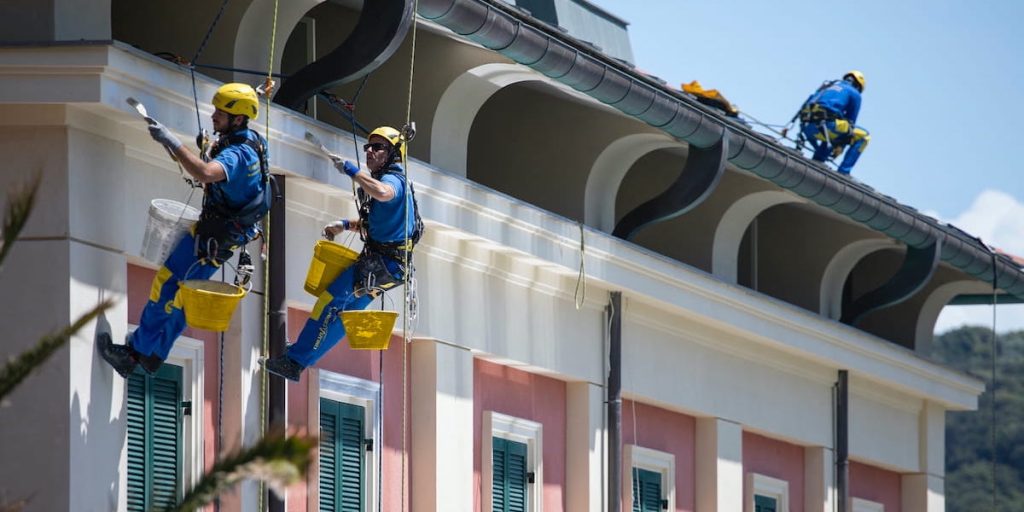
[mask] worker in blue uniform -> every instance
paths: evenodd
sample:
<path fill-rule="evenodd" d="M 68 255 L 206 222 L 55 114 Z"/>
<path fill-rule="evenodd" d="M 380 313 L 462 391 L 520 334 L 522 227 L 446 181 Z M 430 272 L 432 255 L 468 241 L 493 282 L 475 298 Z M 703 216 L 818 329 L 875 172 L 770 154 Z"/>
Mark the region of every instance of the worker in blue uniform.
<path fill-rule="evenodd" d="M 288 347 L 285 354 L 261 362 L 269 372 L 293 381 L 299 381 L 302 370 L 313 365 L 347 334 L 339 315 L 341 311 L 364 310 L 377 295 L 404 282 L 411 263 L 411 250 L 422 232 L 422 223 L 416 211 L 416 203 L 411 185 L 407 181 L 400 162 L 404 160 L 406 150 L 402 133 L 385 125 L 371 132 L 364 147 L 368 171 L 338 157 L 333 158 L 336 168 L 350 177 L 359 187 L 359 219 L 341 219 L 325 226 L 323 235 L 329 239 L 345 231 L 358 231 L 365 244 L 355 263 L 341 273 L 319 297 L 296 342 Z"/>
<path fill-rule="evenodd" d="M 870 141 L 870 136 L 867 130 L 856 125 L 861 103 L 861 96 L 866 84 L 865 76 L 860 71 L 852 70 L 845 74 L 843 79 L 826 83 L 807 99 L 798 113 L 801 124 L 801 133 L 810 143 L 814 150 L 813 160 L 824 162 L 830 158 L 837 158 L 846 148 L 846 153 L 838 168 L 838 172 L 848 176 Z"/>
<path fill-rule="evenodd" d="M 248 126 L 248 121 L 258 118 L 258 94 L 247 84 L 230 83 L 219 87 L 211 101 L 215 109 L 211 117 L 214 130 L 219 136 L 207 159 L 201 158 L 184 146 L 181 141 L 159 122 L 149 120 L 149 131 L 154 140 L 168 148 L 189 175 L 205 186 L 205 192 L 200 219 L 192 231 L 176 245 L 155 277 L 137 329 L 129 335 L 125 345 L 114 345 L 108 332 L 97 338 L 100 355 L 123 377 L 127 378 L 138 364 L 148 373 L 154 373 L 168 356 L 174 343 L 185 328 L 185 316 L 177 297 L 180 281 L 187 279 L 207 279 L 240 247 L 255 239 L 260 233 L 258 224 L 269 210 L 272 192 L 270 183 L 266 140 Z"/>

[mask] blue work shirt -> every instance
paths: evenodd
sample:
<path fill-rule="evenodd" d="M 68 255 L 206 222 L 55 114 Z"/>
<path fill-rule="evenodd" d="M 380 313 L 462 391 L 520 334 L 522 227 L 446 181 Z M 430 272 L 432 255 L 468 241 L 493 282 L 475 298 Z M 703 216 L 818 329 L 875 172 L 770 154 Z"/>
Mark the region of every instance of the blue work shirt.
<path fill-rule="evenodd" d="M 832 112 L 841 116 L 852 124 L 856 124 L 861 104 L 861 93 L 850 83 L 844 80 L 839 80 L 816 92 L 807 99 L 805 106 L 816 104 Z"/>
<path fill-rule="evenodd" d="M 209 185 L 215 188 L 219 188 L 227 202 L 229 207 L 235 209 L 244 207 L 263 190 L 259 156 L 253 148 L 245 144 L 238 143 L 227 146 L 213 159 L 221 164 L 225 172 L 226 179 Z M 241 135 L 248 139 L 260 142 L 267 151 L 265 143 L 260 135 L 250 129 L 244 129 L 236 132 L 232 135 Z"/>
<path fill-rule="evenodd" d="M 407 236 L 411 237 L 415 226 L 415 215 L 411 194 L 407 193 L 408 189 L 402 167 L 398 164 L 391 164 L 389 170 L 378 180 L 391 186 L 394 191 L 394 197 L 387 201 L 380 201 L 373 198 L 369 210 L 369 238 L 381 243 L 400 242 L 404 241 Z M 404 216 L 406 223 L 401 222 Z"/>

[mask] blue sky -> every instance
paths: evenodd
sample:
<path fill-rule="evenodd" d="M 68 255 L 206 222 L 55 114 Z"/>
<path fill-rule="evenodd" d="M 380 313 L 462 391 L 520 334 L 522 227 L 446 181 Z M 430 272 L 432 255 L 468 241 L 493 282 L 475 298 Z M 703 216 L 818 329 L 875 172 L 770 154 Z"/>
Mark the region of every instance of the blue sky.
<path fill-rule="evenodd" d="M 982 237 L 985 242 L 1024 256 L 1024 155 L 1019 142 L 1024 124 L 1024 1 L 1010 0 L 903 2 L 868 0 L 842 3 L 805 0 L 589 0 L 628 22 L 636 66 L 675 85 L 697 79 L 707 88 L 717 88 L 745 113 L 765 123 L 786 124 L 807 96 L 824 80 L 839 78 L 848 69 L 860 69 L 868 78 L 858 124 L 869 130 L 873 139 L 852 173 L 858 179 L 906 204 Z M 939 329 L 962 323 L 991 323 L 990 307 L 946 308 Z M 1000 328 L 1024 328 L 1024 306 L 1000 308 Z"/>

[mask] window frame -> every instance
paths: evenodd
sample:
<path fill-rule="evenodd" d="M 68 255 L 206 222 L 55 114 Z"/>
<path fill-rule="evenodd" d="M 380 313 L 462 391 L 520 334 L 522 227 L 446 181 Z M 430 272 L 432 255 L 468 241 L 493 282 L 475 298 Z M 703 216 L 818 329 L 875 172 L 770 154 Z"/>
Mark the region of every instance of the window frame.
<path fill-rule="evenodd" d="M 534 472 L 534 483 L 528 483 L 528 512 L 542 512 L 543 466 L 543 425 L 537 422 L 511 416 L 493 411 L 484 411 L 482 420 L 481 437 L 481 512 L 493 512 L 492 494 L 494 465 L 493 464 L 493 441 L 495 437 L 526 444 L 527 448 L 527 472 Z"/>
<path fill-rule="evenodd" d="M 668 502 L 667 510 L 671 511 L 675 510 L 675 458 L 674 454 L 627 443 L 623 450 L 623 468 L 624 474 L 628 475 L 628 484 L 623 492 L 627 502 L 631 508 L 634 499 L 633 494 L 634 483 L 633 478 L 633 467 L 661 474 L 661 481 L 662 493 Z"/>
<path fill-rule="evenodd" d="M 379 415 L 377 410 L 381 385 L 377 382 L 317 368 L 311 368 L 306 371 L 310 374 L 310 381 L 308 401 L 308 423 L 311 433 L 315 431 L 319 436 L 320 414 L 320 398 L 362 407 L 364 411 L 364 439 L 372 439 L 373 450 L 365 452 L 363 471 L 366 473 L 364 493 L 367 498 L 364 502 L 364 512 L 372 512 L 376 510 L 379 489 L 378 470 L 380 466 L 381 438 L 381 427 Z M 319 449 L 311 463 L 307 482 L 307 512 L 319 512 Z"/>
<path fill-rule="evenodd" d="M 852 512 L 885 512 L 885 507 L 883 503 L 873 501 L 861 498 L 854 497 L 851 501 L 852 506 L 851 507 Z"/>
<path fill-rule="evenodd" d="M 746 473 L 746 494 L 744 502 L 744 512 L 752 512 L 754 509 L 754 496 L 758 495 L 770 498 L 775 499 L 779 511 L 789 511 L 789 482 L 787 481 L 752 472 Z"/>

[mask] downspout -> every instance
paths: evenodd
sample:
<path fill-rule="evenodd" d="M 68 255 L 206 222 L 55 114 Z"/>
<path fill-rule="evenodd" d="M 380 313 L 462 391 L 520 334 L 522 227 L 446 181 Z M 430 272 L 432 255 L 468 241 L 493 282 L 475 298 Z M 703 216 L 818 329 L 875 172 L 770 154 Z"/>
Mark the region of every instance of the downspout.
<path fill-rule="evenodd" d="M 727 137 L 728 159 L 733 165 L 844 215 L 911 247 L 923 248 L 937 241 L 941 244 L 941 259 L 979 280 L 991 283 L 995 273 L 1003 290 L 1024 299 L 1024 273 L 1010 259 L 1000 255 L 993 259 L 991 251 L 976 239 L 950 226 L 942 226 L 937 221 L 876 192 L 867 186 L 839 175 L 741 124 L 725 119 L 679 91 L 671 89 L 550 26 L 519 11 L 515 7 L 493 0 L 418 0 L 418 14 L 486 47 L 559 81 L 696 147 L 706 148 Z"/>
<path fill-rule="evenodd" d="M 612 291 L 610 295 L 610 303 L 608 309 L 610 326 L 609 355 L 609 369 L 607 381 L 607 389 L 608 457 L 609 461 L 608 472 L 608 512 L 620 512 L 622 505 L 621 491 L 622 485 L 621 405 L 621 348 L 622 340 L 621 331 L 622 327 L 621 316 L 621 291 Z"/>
<path fill-rule="evenodd" d="M 267 333 L 269 340 L 269 358 L 277 357 L 285 353 L 286 337 L 286 218 L 285 194 L 286 190 L 286 177 L 282 174 L 275 174 L 278 195 L 272 203 L 269 215 L 269 228 L 268 281 L 265 286 L 268 298 L 267 315 Z M 287 423 L 286 408 L 286 383 L 283 377 L 268 374 L 268 393 L 267 432 L 284 432 Z M 267 487 L 265 499 L 270 512 L 285 512 L 285 503 Z"/>
<path fill-rule="evenodd" d="M 837 512 L 849 512 L 849 472 L 848 445 L 849 403 L 848 370 L 839 370 L 836 385 L 835 419 L 836 427 L 835 452 L 836 456 L 835 467 L 835 475 L 837 499 Z"/>

